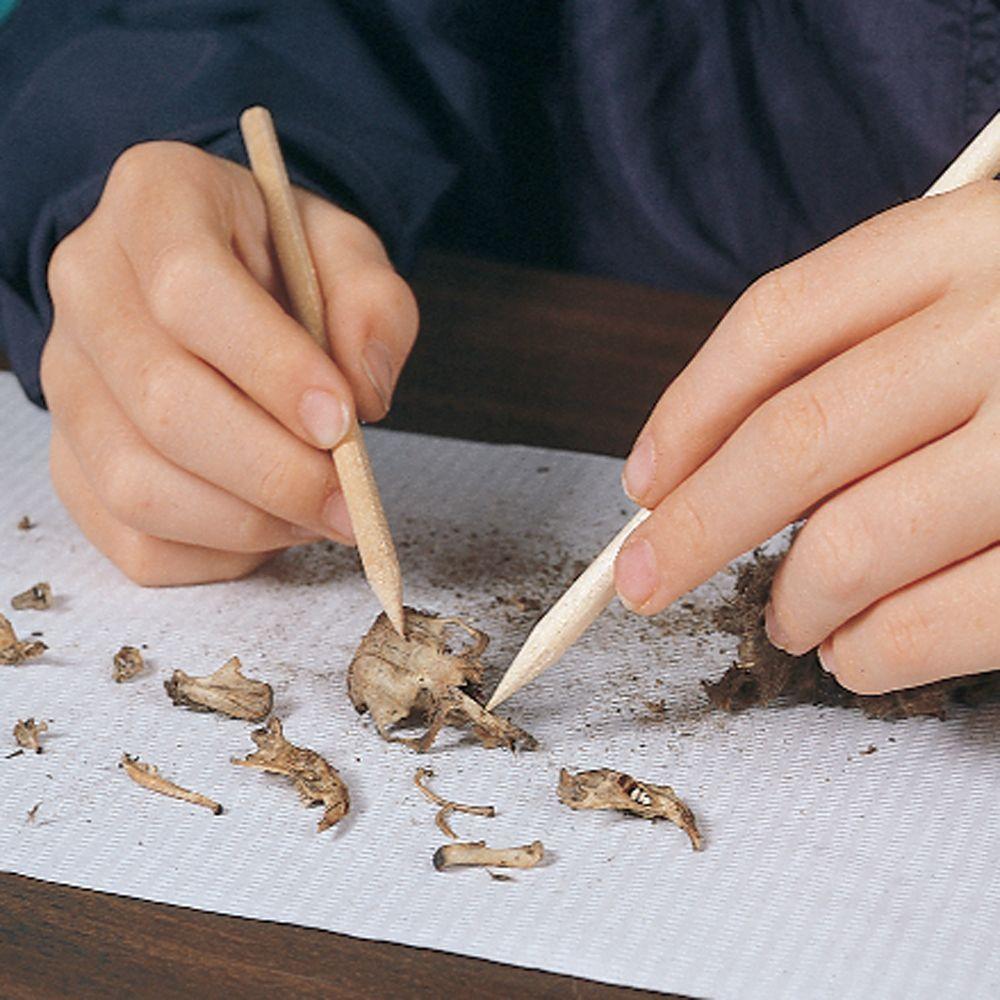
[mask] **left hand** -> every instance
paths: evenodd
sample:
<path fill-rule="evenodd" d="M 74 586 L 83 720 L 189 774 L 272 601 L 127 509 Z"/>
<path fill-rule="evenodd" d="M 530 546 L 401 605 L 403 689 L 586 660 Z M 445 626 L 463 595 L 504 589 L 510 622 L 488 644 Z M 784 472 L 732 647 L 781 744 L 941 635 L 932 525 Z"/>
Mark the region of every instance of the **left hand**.
<path fill-rule="evenodd" d="M 655 512 L 626 542 L 616 562 L 616 587 L 626 605 L 643 614 L 655 613 L 796 518 L 809 516 L 774 580 L 766 621 L 772 643 L 796 655 L 818 646 L 821 660 L 845 687 L 869 695 L 1000 667 L 1000 183 L 988 181 L 889 210 L 757 281 L 742 295 L 689 365 L 664 393 L 633 448 L 623 478 L 630 497 Z"/>

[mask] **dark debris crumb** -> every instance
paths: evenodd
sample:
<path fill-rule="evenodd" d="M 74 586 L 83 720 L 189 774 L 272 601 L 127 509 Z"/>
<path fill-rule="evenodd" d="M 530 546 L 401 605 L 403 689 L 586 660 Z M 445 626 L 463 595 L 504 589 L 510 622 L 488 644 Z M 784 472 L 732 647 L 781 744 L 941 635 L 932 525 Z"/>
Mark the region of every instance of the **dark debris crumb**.
<path fill-rule="evenodd" d="M 948 708 L 955 704 L 973 707 L 1000 700 L 1000 671 L 951 679 L 882 695 L 857 695 L 843 687 L 822 668 L 815 651 L 797 657 L 772 647 L 766 636 L 763 613 L 781 555 L 766 555 L 757 549 L 749 561 L 739 567 L 734 598 L 714 610 L 714 625 L 719 630 L 740 637 L 736 662 L 718 680 L 701 682 L 712 705 L 725 711 L 733 713 L 779 701 L 794 704 L 811 704 L 860 709 L 869 717 L 886 720 L 923 716 L 945 719 Z"/>

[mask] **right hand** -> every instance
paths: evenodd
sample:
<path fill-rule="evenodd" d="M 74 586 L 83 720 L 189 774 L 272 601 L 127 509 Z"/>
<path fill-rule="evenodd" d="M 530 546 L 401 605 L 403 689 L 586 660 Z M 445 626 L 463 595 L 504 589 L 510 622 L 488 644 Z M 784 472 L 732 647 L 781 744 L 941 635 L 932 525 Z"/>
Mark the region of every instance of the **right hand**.
<path fill-rule="evenodd" d="M 181 143 L 153 142 L 130 148 L 116 161 L 94 214 L 58 244 L 48 270 L 55 319 L 42 358 L 40 381 L 53 419 L 50 461 L 54 489 L 86 536 L 134 581 L 146 585 L 186 584 L 234 578 L 248 573 L 276 551 L 318 536 L 351 543 L 350 524 L 329 450 L 344 435 L 356 413 L 368 421 L 385 416 L 398 375 L 416 337 L 418 317 L 413 294 L 392 268 L 380 239 L 364 222 L 310 192 L 295 191 L 322 289 L 331 356 L 327 356 L 283 309 L 284 290 L 268 235 L 264 203 L 248 170 Z"/>

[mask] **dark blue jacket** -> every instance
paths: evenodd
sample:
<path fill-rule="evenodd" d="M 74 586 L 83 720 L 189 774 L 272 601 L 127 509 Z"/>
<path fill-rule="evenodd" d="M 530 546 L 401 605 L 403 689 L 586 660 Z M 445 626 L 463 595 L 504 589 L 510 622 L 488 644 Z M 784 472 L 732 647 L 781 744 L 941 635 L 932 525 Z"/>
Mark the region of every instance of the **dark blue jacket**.
<path fill-rule="evenodd" d="M 150 138 L 183 138 L 224 156 L 242 158 L 235 120 L 243 107 L 260 102 L 273 109 L 295 179 L 351 207 L 376 227 L 404 272 L 419 241 L 429 239 L 487 254 L 625 277 L 668 287 L 735 294 L 754 277 L 888 205 L 918 195 L 1000 105 L 1000 4 L 995 0 L 271 0 L 21 0 L 0 28 L 0 341 L 30 397 L 39 402 L 38 360 L 51 317 L 44 272 L 53 245 L 92 210 L 111 162 L 125 146 Z"/>

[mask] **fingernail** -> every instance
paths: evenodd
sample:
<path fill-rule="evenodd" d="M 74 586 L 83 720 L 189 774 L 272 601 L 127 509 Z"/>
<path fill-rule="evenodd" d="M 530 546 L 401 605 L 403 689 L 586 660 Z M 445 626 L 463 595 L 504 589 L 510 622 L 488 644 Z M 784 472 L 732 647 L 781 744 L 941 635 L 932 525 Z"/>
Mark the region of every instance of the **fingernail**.
<path fill-rule="evenodd" d="M 376 339 L 369 339 L 362 353 L 362 365 L 366 375 L 379 398 L 385 412 L 389 411 L 394 383 L 395 371 L 389 351 L 385 344 Z"/>
<path fill-rule="evenodd" d="M 634 502 L 639 503 L 651 487 L 654 479 L 655 463 L 655 455 L 652 439 L 648 436 L 643 436 L 635 445 L 625 465 L 622 476 L 622 482 L 625 493 Z"/>
<path fill-rule="evenodd" d="M 299 406 L 299 415 L 306 430 L 317 446 L 326 449 L 331 449 L 342 439 L 348 430 L 350 419 L 350 411 L 345 403 L 329 392 L 318 389 L 309 389 L 302 396 Z"/>
<path fill-rule="evenodd" d="M 345 539 L 353 545 L 356 541 L 349 513 L 343 493 L 339 491 L 331 496 L 325 503 L 322 514 L 323 520 L 333 533 Z"/>
<path fill-rule="evenodd" d="M 822 668 L 827 672 L 835 675 L 837 671 L 833 657 L 832 650 L 828 644 L 825 644 L 816 649 L 818 660 Z"/>
<path fill-rule="evenodd" d="M 772 602 L 768 601 L 764 611 L 764 619 L 765 631 L 770 644 L 780 649 L 786 650 L 788 643 L 788 637 L 778 622 L 774 610 Z"/>
<path fill-rule="evenodd" d="M 626 543 L 619 554 L 615 566 L 615 583 L 618 594 L 624 605 L 631 611 L 637 611 L 650 600 L 656 589 L 659 579 L 655 553 L 651 544 L 645 538 Z"/>

